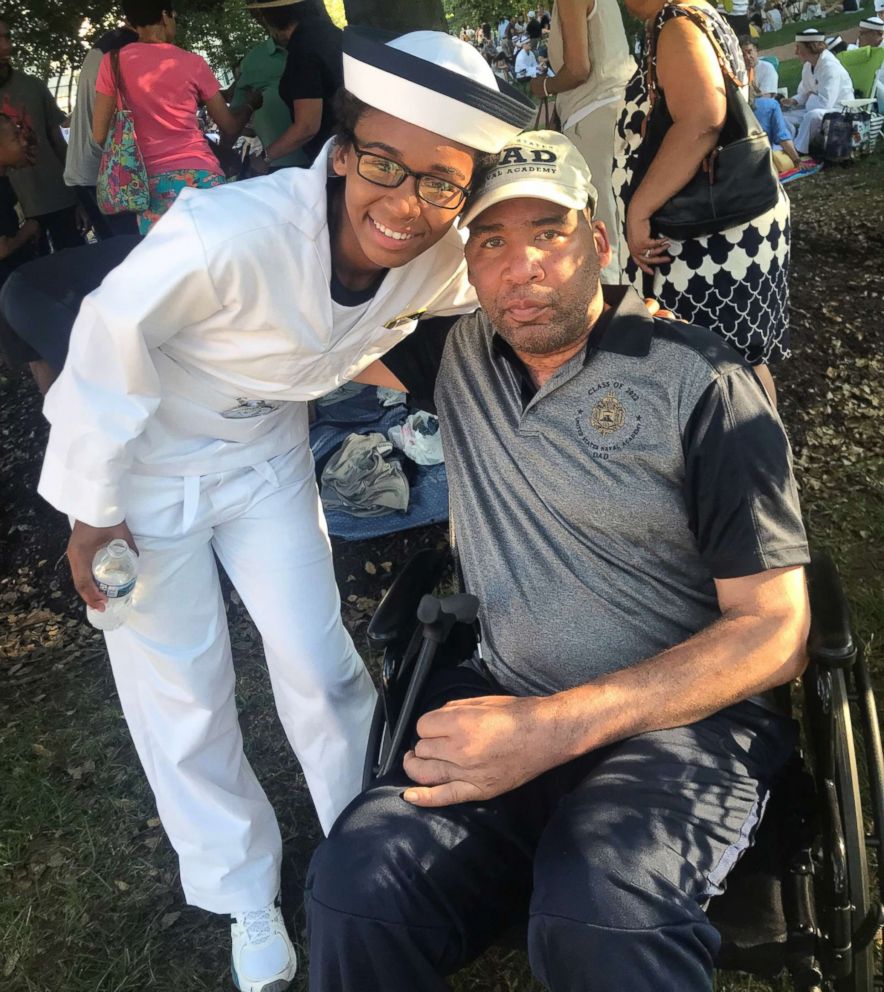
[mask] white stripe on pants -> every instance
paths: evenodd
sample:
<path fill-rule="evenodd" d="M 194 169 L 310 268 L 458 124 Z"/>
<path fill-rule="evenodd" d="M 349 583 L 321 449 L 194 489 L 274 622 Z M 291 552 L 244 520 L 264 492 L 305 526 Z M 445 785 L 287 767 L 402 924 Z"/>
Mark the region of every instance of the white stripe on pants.
<path fill-rule="evenodd" d="M 286 735 L 302 766 L 324 831 L 360 789 L 366 741 L 375 699 L 375 688 L 340 619 L 340 601 L 307 444 L 258 466 L 199 478 L 130 476 L 126 518 L 141 552 L 136 600 L 128 625 L 106 635 L 115 679 L 129 728 L 155 797 L 162 822 L 179 857 L 183 886 L 188 902 L 219 914 L 259 908 L 273 901 L 279 886 L 281 840 L 274 813 L 245 756 L 234 698 L 234 675 L 227 624 L 213 548 L 261 633 L 277 707 Z"/>
<path fill-rule="evenodd" d="M 612 261 L 601 273 L 601 281 L 606 284 L 619 284 L 621 280 L 618 244 L 623 235 L 612 186 L 614 143 L 616 125 L 623 107 L 623 101 L 619 100 L 593 111 L 564 133 L 575 145 L 581 153 L 589 166 L 593 183 L 598 193 L 598 203 L 593 219 L 604 221 L 612 249 Z"/>

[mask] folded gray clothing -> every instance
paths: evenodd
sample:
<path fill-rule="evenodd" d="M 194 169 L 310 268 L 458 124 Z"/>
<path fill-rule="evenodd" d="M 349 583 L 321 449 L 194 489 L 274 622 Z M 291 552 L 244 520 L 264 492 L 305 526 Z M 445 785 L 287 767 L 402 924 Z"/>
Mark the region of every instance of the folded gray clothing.
<path fill-rule="evenodd" d="M 393 451 L 393 446 L 380 432 L 365 435 L 351 434 L 346 437 L 339 450 L 332 455 L 321 474 L 321 499 L 326 510 L 341 510 L 356 516 L 373 517 L 407 509 L 409 502 L 409 484 L 398 461 L 386 461 L 384 456 Z"/>

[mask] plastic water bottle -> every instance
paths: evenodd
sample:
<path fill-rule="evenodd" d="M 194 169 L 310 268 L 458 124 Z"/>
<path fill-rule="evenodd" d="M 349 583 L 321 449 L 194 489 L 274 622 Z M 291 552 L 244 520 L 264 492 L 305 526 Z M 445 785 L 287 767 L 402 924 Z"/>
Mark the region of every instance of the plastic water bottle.
<path fill-rule="evenodd" d="M 93 578 L 99 590 L 108 597 L 104 612 L 87 607 L 87 618 L 94 628 L 106 631 L 114 630 L 125 624 L 131 605 L 132 595 L 136 583 L 138 567 L 138 557 L 125 540 L 115 539 L 96 553 L 92 566 Z"/>

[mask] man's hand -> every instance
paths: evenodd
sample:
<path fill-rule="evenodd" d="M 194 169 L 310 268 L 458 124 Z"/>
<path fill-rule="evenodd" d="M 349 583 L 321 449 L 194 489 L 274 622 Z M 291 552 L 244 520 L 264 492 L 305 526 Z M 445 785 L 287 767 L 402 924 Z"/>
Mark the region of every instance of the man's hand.
<path fill-rule="evenodd" d="M 92 563 L 96 552 L 112 540 L 118 538 L 124 539 L 137 554 L 138 552 L 134 539 L 125 521 L 110 527 L 101 528 L 93 527 L 80 521 L 75 521 L 67 549 L 67 553 L 76 590 L 86 605 L 103 613 L 107 598 L 97 587 L 92 575 Z"/>
<path fill-rule="evenodd" d="M 557 706 L 556 697 L 513 697 L 489 696 L 451 702 L 421 717 L 417 724 L 419 739 L 414 749 L 404 756 L 404 770 L 418 786 L 405 789 L 404 800 L 419 806 L 435 807 L 492 798 L 514 789 L 565 760 L 554 748 L 554 728 Z"/>

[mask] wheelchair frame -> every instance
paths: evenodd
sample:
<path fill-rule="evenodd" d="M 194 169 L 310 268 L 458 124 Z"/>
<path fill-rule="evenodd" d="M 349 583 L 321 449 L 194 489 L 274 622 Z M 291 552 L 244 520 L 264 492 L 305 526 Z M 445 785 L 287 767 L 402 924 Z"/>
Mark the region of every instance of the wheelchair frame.
<path fill-rule="evenodd" d="M 770 978 L 787 970 L 795 992 L 873 992 L 884 988 L 879 942 L 884 922 L 884 883 L 879 854 L 884 833 L 884 764 L 876 708 L 862 646 L 855 638 L 837 568 L 827 554 L 815 553 L 807 570 L 812 622 L 808 648 L 809 664 L 798 684 L 780 689 L 783 706 L 802 715 L 802 740 L 782 782 L 773 788 L 781 814 L 766 814 L 754 846 L 729 876 L 727 892 L 710 903 L 710 915 L 723 934 L 718 967 Z M 447 552 L 423 550 L 409 560 L 378 607 L 367 631 L 372 648 L 383 653 L 382 683 L 365 762 L 363 787 L 387 773 L 400 757 L 405 732 L 432 664 L 456 664 L 470 656 L 482 639 L 476 621 L 479 600 L 465 593 L 438 599 L 432 595 L 445 568 Z M 767 930 L 754 922 L 766 916 L 753 903 L 765 848 L 771 906 Z M 858 757 L 862 757 L 868 796 L 862 795 Z"/>

